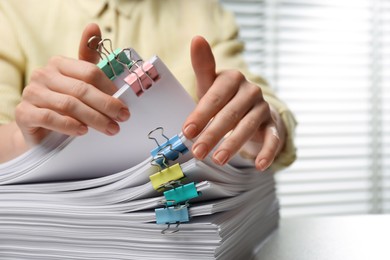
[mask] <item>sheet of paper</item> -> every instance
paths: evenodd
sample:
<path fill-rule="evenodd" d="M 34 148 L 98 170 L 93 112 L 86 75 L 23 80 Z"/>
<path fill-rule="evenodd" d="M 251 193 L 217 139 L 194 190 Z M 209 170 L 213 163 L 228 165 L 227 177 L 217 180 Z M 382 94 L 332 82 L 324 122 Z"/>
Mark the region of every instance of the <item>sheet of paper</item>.
<path fill-rule="evenodd" d="M 94 178 L 112 174 L 137 165 L 150 156 L 150 151 L 156 147 L 156 143 L 148 138 L 148 133 L 158 127 L 163 127 L 165 135 L 169 138 L 181 132 L 181 128 L 186 118 L 196 105 L 192 99 L 159 58 L 155 56 L 149 62 L 155 66 L 160 77 L 152 86 L 138 97 L 133 91 L 123 80 L 129 73 L 124 71 L 114 82 L 119 88 L 119 98 L 128 104 L 132 117 L 127 121 L 120 124 L 121 129 L 120 133 L 114 136 L 107 136 L 90 128 L 87 135 L 75 138 L 67 145 L 57 152 L 36 168 L 30 169 L 38 158 L 28 158 L 26 164 L 29 168 L 19 177 L 21 170 L 17 169 L 14 174 L 18 178 L 7 178 L 7 183 L 24 182 L 39 182 L 63 180 L 73 180 Z M 0 172 L 0 183 L 2 183 L 2 176 Z"/>

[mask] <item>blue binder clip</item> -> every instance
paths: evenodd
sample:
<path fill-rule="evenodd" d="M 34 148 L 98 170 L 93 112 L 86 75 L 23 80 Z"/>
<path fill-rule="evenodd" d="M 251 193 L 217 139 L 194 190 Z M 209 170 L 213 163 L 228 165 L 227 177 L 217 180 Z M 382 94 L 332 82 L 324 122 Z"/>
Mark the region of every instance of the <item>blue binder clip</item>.
<path fill-rule="evenodd" d="M 155 160 L 155 163 L 157 163 L 162 167 L 164 167 L 164 163 L 162 157 L 168 160 L 174 161 L 178 158 L 180 154 L 185 154 L 188 150 L 188 149 L 183 143 L 179 137 L 180 136 L 176 135 L 169 139 L 168 137 L 164 135 L 162 127 L 157 127 L 157 128 L 153 130 L 148 134 L 148 139 L 152 139 L 156 142 L 157 146 L 156 148 L 151 151 L 152 158 L 156 158 L 160 157 L 159 159 Z M 167 140 L 162 144 L 160 145 L 156 138 L 152 137 L 151 138 L 151 134 L 157 130 L 161 130 L 161 135 Z"/>
<path fill-rule="evenodd" d="M 170 224 L 188 222 L 189 220 L 189 215 L 188 208 L 186 207 L 169 207 L 165 208 L 159 208 L 155 209 L 156 219 L 156 223 L 159 224 Z"/>
<path fill-rule="evenodd" d="M 169 206 L 175 205 L 180 203 L 183 202 L 190 200 L 190 199 L 198 197 L 200 194 L 197 190 L 194 182 L 191 183 L 187 184 L 186 184 L 170 190 L 164 192 L 164 195 L 166 200 L 166 204 Z"/>

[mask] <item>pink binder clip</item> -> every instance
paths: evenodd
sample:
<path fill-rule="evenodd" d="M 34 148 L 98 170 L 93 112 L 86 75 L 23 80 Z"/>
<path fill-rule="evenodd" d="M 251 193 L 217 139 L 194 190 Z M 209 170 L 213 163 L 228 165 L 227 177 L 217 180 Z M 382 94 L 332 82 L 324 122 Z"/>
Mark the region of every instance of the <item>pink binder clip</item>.
<path fill-rule="evenodd" d="M 139 96 L 146 90 L 151 87 L 154 81 L 158 79 L 158 73 L 156 69 L 152 64 L 148 62 L 144 62 L 141 67 L 136 68 L 136 69 L 129 74 L 124 80 L 133 90 L 137 96 Z"/>

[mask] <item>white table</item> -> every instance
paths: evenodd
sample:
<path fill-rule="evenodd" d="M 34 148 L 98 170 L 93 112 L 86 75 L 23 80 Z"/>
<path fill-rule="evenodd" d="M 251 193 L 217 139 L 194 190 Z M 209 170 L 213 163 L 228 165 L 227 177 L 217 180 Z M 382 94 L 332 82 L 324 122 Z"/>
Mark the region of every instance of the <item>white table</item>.
<path fill-rule="evenodd" d="M 358 216 L 322 217 L 281 219 L 279 227 L 269 238 L 260 249 L 255 259 L 258 260 L 390 260 L 390 215 L 364 215 Z"/>

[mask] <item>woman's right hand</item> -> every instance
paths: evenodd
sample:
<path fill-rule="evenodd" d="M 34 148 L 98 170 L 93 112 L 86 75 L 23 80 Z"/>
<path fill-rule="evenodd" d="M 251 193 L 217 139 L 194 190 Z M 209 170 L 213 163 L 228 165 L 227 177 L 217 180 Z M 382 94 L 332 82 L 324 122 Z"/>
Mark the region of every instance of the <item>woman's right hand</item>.
<path fill-rule="evenodd" d="M 88 126 L 108 135 L 114 135 L 120 131 L 118 123 L 126 120 L 131 116 L 128 107 L 118 99 L 111 96 L 116 90 L 116 86 L 95 64 L 99 59 L 98 53 L 87 46 L 88 38 L 101 35 L 99 27 L 94 24 L 89 24 L 83 32 L 79 50 L 79 60 L 59 56 L 51 58 L 46 66 L 33 72 L 30 81 L 23 91 L 22 99 L 16 110 L 16 122 L 22 133 L 26 143 L 30 146 L 39 143 L 51 130 L 74 136 L 83 135 L 88 132 Z"/>

